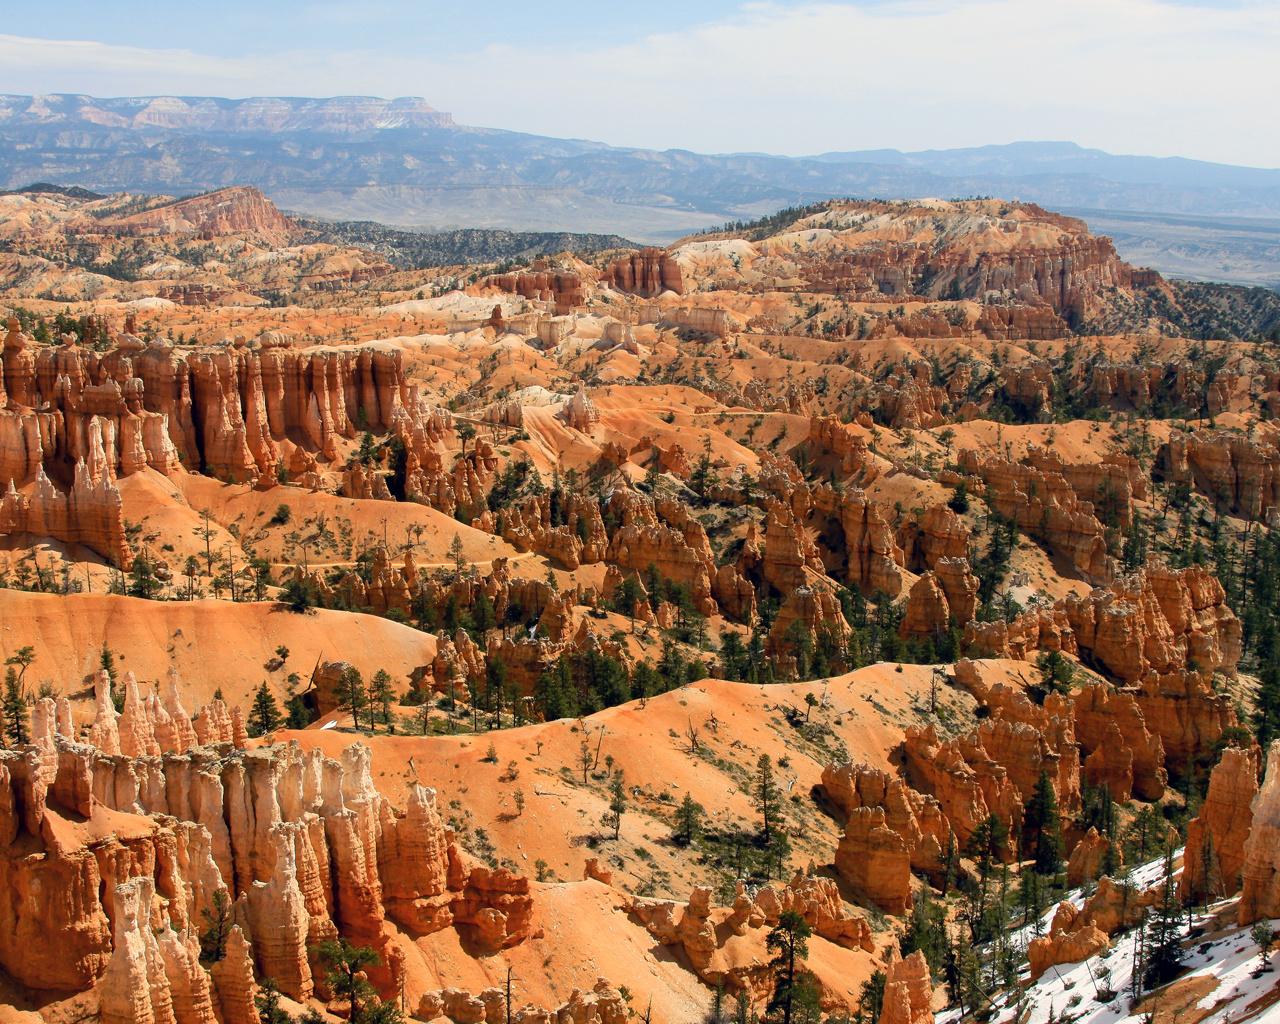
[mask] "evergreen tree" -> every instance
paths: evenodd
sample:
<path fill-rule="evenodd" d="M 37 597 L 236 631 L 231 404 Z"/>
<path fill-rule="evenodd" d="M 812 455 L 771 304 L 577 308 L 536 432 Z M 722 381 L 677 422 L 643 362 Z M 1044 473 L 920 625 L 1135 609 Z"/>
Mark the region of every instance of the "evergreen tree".
<path fill-rule="evenodd" d="M 301 694 L 292 694 L 285 704 L 286 728 L 293 730 L 305 729 L 311 723 L 311 715 Z"/>
<path fill-rule="evenodd" d="M 381 668 L 376 671 L 369 684 L 367 694 L 369 705 L 369 718 L 371 731 L 375 730 L 375 720 L 379 717 L 384 725 L 389 725 L 391 721 L 391 707 L 396 697 L 391 676 L 386 670 Z"/>
<path fill-rule="evenodd" d="M 0 708 L 3 712 L 5 734 L 15 747 L 27 743 L 30 738 L 28 723 L 28 707 L 19 680 L 19 676 L 11 664 L 6 671 L 3 696 L 0 700 Z"/>
<path fill-rule="evenodd" d="M 225 958 L 227 938 L 234 923 L 232 916 L 232 906 L 226 888 L 218 888 L 211 897 L 211 907 L 201 908 L 201 915 L 205 923 L 205 928 L 199 938 L 200 954 L 199 958 L 202 963 L 213 964 Z"/>
<path fill-rule="evenodd" d="M 799 981 L 798 961 L 802 961 L 809 953 L 807 942 L 813 931 L 801 915 L 794 910 L 785 910 L 780 916 L 778 924 L 770 932 L 766 938 L 766 947 L 775 953 L 768 963 L 774 977 L 774 991 L 769 1004 L 770 1010 L 781 1010 L 783 1024 L 790 1024 Z"/>
<path fill-rule="evenodd" d="M 1254 721 L 1258 742 L 1265 751 L 1274 740 L 1280 735 L 1280 662 L 1272 659 L 1262 666 L 1259 672 L 1259 684 L 1256 694 L 1256 709 Z"/>
<path fill-rule="evenodd" d="M 858 1014 L 858 1020 L 867 1024 L 878 1024 L 883 1008 L 887 977 L 884 971 L 876 970 L 862 985 L 859 993 Z"/>
<path fill-rule="evenodd" d="M 254 995 L 254 1003 L 258 1007 L 260 1024 L 292 1024 L 292 1019 L 284 1009 L 279 1006 L 281 994 L 276 981 L 269 977 L 263 979 L 260 984 L 258 993 Z"/>
<path fill-rule="evenodd" d="M 351 712 L 355 728 L 359 728 L 361 714 L 369 704 L 362 675 L 354 666 L 348 666 L 341 674 L 337 691 L 338 709 Z"/>
<path fill-rule="evenodd" d="M 988 880 L 993 861 L 1002 856 L 1007 844 L 1008 830 L 1004 822 L 997 816 L 992 814 L 975 828 L 964 846 L 964 854 L 978 864 L 981 881 L 981 905 L 985 908 L 987 897 Z"/>
<path fill-rule="evenodd" d="M 304 614 L 319 604 L 319 597 L 314 588 L 305 580 L 299 576 L 295 576 L 286 582 L 282 590 L 280 599 L 290 611 L 300 614 Z"/>
<path fill-rule="evenodd" d="M 613 772 L 609 782 L 610 800 L 608 806 L 602 817 L 602 824 L 612 828 L 614 832 L 613 837 L 615 841 L 619 838 L 622 818 L 627 806 L 627 799 L 622 768 Z"/>
<path fill-rule="evenodd" d="M 1154 988 L 1173 980 L 1181 971 L 1183 952 L 1181 944 L 1182 910 L 1178 899 L 1173 870 L 1173 850 L 1168 850 L 1165 855 L 1164 883 L 1160 896 L 1153 909 L 1150 931 L 1150 943 L 1145 965 L 1144 982 L 1148 988 Z"/>
<path fill-rule="evenodd" d="M 676 812 L 676 829 L 674 838 L 682 845 L 689 845 L 697 839 L 701 832 L 701 820 L 705 809 L 692 798 L 691 794 L 686 792 L 683 800 Z"/>
<path fill-rule="evenodd" d="M 628 616 L 631 622 L 631 631 L 635 632 L 635 613 L 636 605 L 644 598 L 643 589 L 638 578 L 634 575 L 628 575 L 615 588 L 613 595 L 614 608 L 617 612 Z"/>
<path fill-rule="evenodd" d="M 932 900 L 930 887 L 926 885 L 914 905 L 901 940 L 901 951 L 904 957 L 918 950 L 924 954 L 933 973 L 941 969 L 947 941 L 945 932 L 946 906 L 937 904 Z"/>
<path fill-rule="evenodd" d="M 127 590 L 128 596 L 151 600 L 156 598 L 163 589 L 164 584 L 155 574 L 149 560 L 144 552 L 139 552 L 133 559 L 130 570 L 130 582 Z"/>
<path fill-rule="evenodd" d="M 275 731 L 283 723 L 277 702 L 264 680 L 256 691 L 247 722 L 249 736 L 258 737 Z"/>
<path fill-rule="evenodd" d="M 345 938 L 340 937 L 320 943 L 316 950 L 320 960 L 326 969 L 326 982 L 336 996 L 349 1001 L 348 1021 L 354 1024 L 362 1023 L 362 1002 L 375 994 L 374 989 L 364 977 L 365 968 L 382 965 L 378 954 L 370 947 L 355 947 Z"/>
<path fill-rule="evenodd" d="M 772 758 L 766 753 L 762 753 L 757 761 L 755 782 L 753 789 L 753 801 L 761 816 L 761 836 L 766 845 L 772 842 L 780 824 L 780 794 L 775 779 Z"/>
<path fill-rule="evenodd" d="M 1045 876 L 1057 874 L 1061 866 L 1063 844 L 1056 795 L 1047 771 L 1042 768 L 1024 814 L 1024 828 L 1033 834 L 1035 845 L 1035 872 Z"/>
<path fill-rule="evenodd" d="M 720 645 L 719 658 L 725 679 L 732 681 L 741 681 L 748 662 L 747 652 L 738 633 L 731 630 L 725 630 L 720 633 Z"/>

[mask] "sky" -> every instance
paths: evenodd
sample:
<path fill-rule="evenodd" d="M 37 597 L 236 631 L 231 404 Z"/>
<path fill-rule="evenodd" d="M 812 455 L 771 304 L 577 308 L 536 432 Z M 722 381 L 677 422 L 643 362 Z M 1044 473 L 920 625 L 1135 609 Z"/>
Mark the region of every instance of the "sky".
<path fill-rule="evenodd" d="M 156 95 L 422 96 L 461 123 L 647 148 L 802 155 L 842 150 L 954 148 L 1032 140 L 1063 140 L 1116 153 L 1186 157 L 1258 167 L 1280 167 L 1279 0 L 852 0 L 848 2 L 742 2 L 738 0 L 634 0 L 630 3 L 487 0 L 483 3 L 307 0 L 167 0 L 45 0 L 7 7 L 0 23 L 0 93 L 78 92 L 96 96 Z"/>

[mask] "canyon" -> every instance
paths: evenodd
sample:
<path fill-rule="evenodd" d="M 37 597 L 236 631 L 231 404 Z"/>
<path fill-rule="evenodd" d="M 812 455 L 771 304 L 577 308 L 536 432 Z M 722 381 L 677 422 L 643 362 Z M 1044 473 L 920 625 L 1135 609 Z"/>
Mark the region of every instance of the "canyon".
<path fill-rule="evenodd" d="M 334 942 L 367 952 L 363 1013 L 474 1024 L 696 1020 L 732 1007 L 774 1019 L 785 996 L 835 1020 L 872 1012 L 896 1024 L 956 1013 L 973 994 L 945 968 L 944 947 L 983 959 L 1021 927 L 1010 970 L 1038 1012 L 1056 970 L 1114 955 L 1172 899 L 1232 930 L 1280 917 L 1273 656 L 1280 361 L 1270 343 L 1180 334 L 1177 283 L 1126 263 L 1081 221 L 1012 200 L 831 201 L 770 222 L 689 236 L 669 246 L 548 253 L 522 261 L 413 269 L 357 244 L 318 241 L 255 189 L 239 186 L 185 199 L 38 193 L 0 196 L 0 278 L 10 305 L 0 357 L 0 647 L 10 674 L 0 699 L 0 1000 L 16 1021 L 251 1022 L 263 998 L 325 1021 L 353 1014 L 331 973 Z M 267 106 L 253 113 L 264 124 L 342 113 Z M 790 980 L 777 949 L 799 936 L 808 947 Z M 139 117 L 223 117 L 157 107 Z"/>

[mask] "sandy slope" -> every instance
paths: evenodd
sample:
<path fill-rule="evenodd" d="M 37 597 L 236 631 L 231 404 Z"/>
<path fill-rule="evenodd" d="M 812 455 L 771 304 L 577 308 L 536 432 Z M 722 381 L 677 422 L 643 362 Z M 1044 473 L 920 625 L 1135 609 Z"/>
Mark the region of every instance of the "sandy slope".
<path fill-rule="evenodd" d="M 141 681 L 162 680 L 170 664 L 178 669 L 186 709 L 209 700 L 219 687 L 229 702 L 243 701 L 265 678 L 282 694 L 285 675 L 296 670 L 306 681 L 318 658 L 350 661 L 366 675 L 385 667 L 403 690 L 408 672 L 434 658 L 436 640 L 429 634 L 373 616 L 320 610 L 306 615 L 295 614 L 272 602 L 232 604 L 224 601 L 160 602 L 99 594 L 61 597 L 0 589 L 0 655 L 7 657 L 26 644 L 36 647 L 36 659 L 26 675 L 29 686 L 48 682 L 70 698 L 84 691 L 83 677 L 95 669 L 104 641 L 116 656 L 119 670 L 133 670 Z M 290 656 L 285 668 L 272 674 L 264 667 L 280 645 L 290 648 Z M 92 706 L 81 702 L 77 712 L 87 714 Z"/>

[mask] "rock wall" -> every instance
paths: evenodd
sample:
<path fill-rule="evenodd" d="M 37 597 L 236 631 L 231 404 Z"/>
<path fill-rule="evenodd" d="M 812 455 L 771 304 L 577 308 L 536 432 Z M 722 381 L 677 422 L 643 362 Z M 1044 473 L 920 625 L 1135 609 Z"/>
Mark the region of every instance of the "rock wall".
<path fill-rule="evenodd" d="M 636 253 L 610 263 L 600 281 L 617 290 L 653 299 L 666 291 L 680 295 L 684 294 L 681 268 L 678 262 L 662 250 L 655 248 L 645 248 Z"/>
<path fill-rule="evenodd" d="M 1268 752 L 1265 773 L 1261 788 L 1252 799 L 1250 829 L 1242 847 L 1241 888 L 1239 903 L 1239 923 L 1245 926 L 1259 920 L 1280 917 L 1280 743 L 1273 743 Z"/>
<path fill-rule="evenodd" d="M 147 466 L 168 474 L 179 467 L 243 481 L 272 476 L 294 447 L 309 448 L 331 461 L 338 457 L 338 439 L 354 439 L 364 427 L 379 433 L 392 430 L 398 411 L 413 407 L 416 400 L 402 375 L 400 351 L 377 343 L 341 348 L 292 349 L 290 339 L 277 332 L 265 332 L 252 349 L 238 336 L 232 345 L 203 349 L 179 349 L 162 337 L 149 343 L 124 334 L 113 351 L 84 350 L 71 343 L 44 347 L 33 356 L 13 323 L 4 349 L 7 407 L 0 412 L 0 477 L 21 481 L 34 474 L 39 464 L 73 463 L 88 453 L 95 421 L 112 472 L 126 475 Z"/>
<path fill-rule="evenodd" d="M 1188 822 L 1180 894 L 1185 902 L 1229 898 L 1239 891 L 1246 846 L 1252 824 L 1252 803 L 1258 792 L 1259 749 L 1226 748 L 1211 775 L 1208 791 L 1198 816 Z"/>
<path fill-rule="evenodd" d="M 78 743 L 49 729 L 53 708 L 42 708 L 36 743 L 20 751 L 0 751 L 0 920 L 0 966 L 21 984 L 43 991 L 82 991 L 102 982 L 104 1015 L 117 1020 L 166 1019 L 171 1005 L 178 1021 L 210 1021 L 207 978 L 195 964 L 194 930 L 218 889 L 230 890 L 248 956 L 294 998 L 307 998 L 314 987 L 310 946 L 338 934 L 379 951 L 384 967 L 370 970 L 371 980 L 385 991 L 396 988 L 400 953 L 383 922 L 387 914 L 426 933 L 451 926 L 481 949 L 493 950 L 522 941 L 528 934 L 531 905 L 527 879 L 470 864 L 438 816 L 432 791 L 417 786 L 404 813 L 394 810 L 371 784 L 368 749 L 359 744 L 346 748 L 341 763 L 293 744 L 243 752 L 223 743 L 160 755 L 129 756 Z M 234 962 L 214 974 L 217 988 L 235 994 L 243 1012 L 245 967 Z M 153 910 L 152 890 L 168 903 L 165 917 Z"/>

